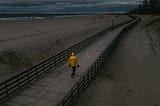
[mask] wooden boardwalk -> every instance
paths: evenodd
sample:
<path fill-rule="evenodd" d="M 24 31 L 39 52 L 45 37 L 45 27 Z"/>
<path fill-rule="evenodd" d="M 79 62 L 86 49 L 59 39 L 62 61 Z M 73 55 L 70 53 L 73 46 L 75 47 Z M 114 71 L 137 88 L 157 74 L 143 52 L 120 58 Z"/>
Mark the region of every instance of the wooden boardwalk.
<path fill-rule="evenodd" d="M 70 90 L 79 79 L 89 68 L 97 58 L 104 50 L 113 40 L 126 25 L 122 27 L 120 27 L 112 31 L 108 31 L 103 37 L 99 38 L 96 39 L 93 44 L 89 45 L 89 46 L 78 53 L 76 55 L 79 61 L 80 67 L 81 68 L 77 68 L 76 73 L 76 77 L 73 79 L 71 79 L 71 68 L 69 67 L 67 62 L 64 64 L 46 74 L 42 76 L 38 79 L 34 81 L 30 84 L 22 89 L 21 91 L 17 92 L 18 93 L 14 95 L 9 98 L 4 103 L 0 104 L 0 106 L 54 106 L 60 102 L 63 98 Z"/>

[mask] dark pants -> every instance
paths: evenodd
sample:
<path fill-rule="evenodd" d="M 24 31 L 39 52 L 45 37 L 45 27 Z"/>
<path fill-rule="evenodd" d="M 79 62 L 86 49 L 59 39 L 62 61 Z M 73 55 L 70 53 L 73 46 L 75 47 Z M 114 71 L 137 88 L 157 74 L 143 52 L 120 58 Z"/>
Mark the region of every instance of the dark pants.
<path fill-rule="evenodd" d="M 73 67 L 72 65 L 72 73 L 71 77 L 75 76 L 76 67 Z"/>

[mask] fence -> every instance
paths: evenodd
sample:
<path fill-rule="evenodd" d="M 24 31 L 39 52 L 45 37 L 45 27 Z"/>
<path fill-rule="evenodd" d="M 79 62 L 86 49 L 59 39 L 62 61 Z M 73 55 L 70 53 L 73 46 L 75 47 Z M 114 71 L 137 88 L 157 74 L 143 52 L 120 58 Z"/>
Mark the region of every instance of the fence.
<path fill-rule="evenodd" d="M 107 31 L 113 28 L 107 28 L 100 32 L 99 32 L 92 36 L 71 47 L 65 50 L 50 58 L 49 58 L 35 66 L 34 66 L 15 76 L 1 83 L 0 84 L 0 102 L 1 102 L 6 99 L 7 99 L 7 97 L 14 93 L 21 88 L 37 78 L 41 75 L 47 72 L 56 66 L 61 63 L 67 58 L 68 58 L 72 51 L 77 52 L 81 49 L 92 43 L 96 38 L 96 37 L 101 36 Z M 132 20 L 114 26 L 114 28 L 121 26 L 132 21 Z"/>
<path fill-rule="evenodd" d="M 138 18 L 133 18 L 136 19 L 132 21 L 130 25 L 124 28 L 120 33 L 114 40 L 105 50 L 97 59 L 94 63 L 89 69 L 82 77 L 75 85 L 65 97 L 60 102 L 57 106 L 70 106 L 74 104 L 78 99 L 80 95 L 87 87 L 96 74 L 97 72 L 103 64 L 105 60 L 105 59 L 115 46 L 118 42 L 120 40 L 120 36 L 129 30 L 132 26 L 137 24 L 141 19 L 137 17 Z"/>

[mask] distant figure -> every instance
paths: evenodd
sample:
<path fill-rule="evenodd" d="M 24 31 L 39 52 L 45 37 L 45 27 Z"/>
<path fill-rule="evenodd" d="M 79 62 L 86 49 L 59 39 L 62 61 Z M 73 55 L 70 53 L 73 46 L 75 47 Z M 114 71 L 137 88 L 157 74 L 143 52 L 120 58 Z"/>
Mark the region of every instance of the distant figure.
<path fill-rule="evenodd" d="M 71 77 L 72 79 L 75 75 L 76 67 L 79 67 L 78 63 L 77 58 L 75 55 L 74 51 L 72 54 L 71 52 L 71 56 L 69 58 L 69 66 L 72 67 L 72 72 Z"/>

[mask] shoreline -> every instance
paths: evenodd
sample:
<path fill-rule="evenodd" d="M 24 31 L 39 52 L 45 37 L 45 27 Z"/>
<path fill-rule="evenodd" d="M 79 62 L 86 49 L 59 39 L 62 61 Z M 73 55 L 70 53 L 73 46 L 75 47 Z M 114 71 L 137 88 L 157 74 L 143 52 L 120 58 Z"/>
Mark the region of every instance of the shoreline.
<path fill-rule="evenodd" d="M 124 15 L 128 13 L 125 13 L 121 12 L 123 13 L 112 12 L 108 12 L 106 13 L 88 14 L 0 14 L 0 21 L 9 21 L 24 20 L 32 20 L 36 19 L 34 20 L 45 19 L 60 18 L 70 17 L 74 17 L 89 16 L 93 16 L 108 15 Z"/>

